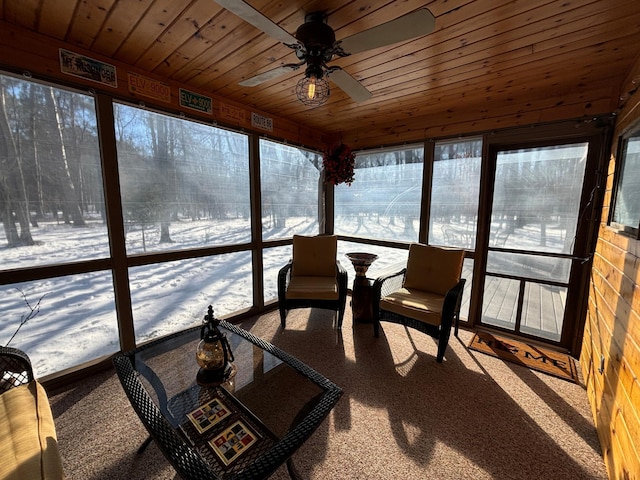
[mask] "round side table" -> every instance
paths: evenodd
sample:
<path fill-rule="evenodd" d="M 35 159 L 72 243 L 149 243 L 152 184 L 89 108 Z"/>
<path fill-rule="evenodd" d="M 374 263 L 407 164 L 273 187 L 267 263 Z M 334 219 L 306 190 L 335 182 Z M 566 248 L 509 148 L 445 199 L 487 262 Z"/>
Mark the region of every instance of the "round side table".
<path fill-rule="evenodd" d="M 351 305 L 352 307 L 353 322 L 370 323 L 373 321 L 373 294 L 373 280 L 367 278 L 366 273 L 371 264 L 379 257 L 376 254 L 356 252 L 344 254 L 351 262 L 355 270 L 356 274 L 353 284 Z"/>

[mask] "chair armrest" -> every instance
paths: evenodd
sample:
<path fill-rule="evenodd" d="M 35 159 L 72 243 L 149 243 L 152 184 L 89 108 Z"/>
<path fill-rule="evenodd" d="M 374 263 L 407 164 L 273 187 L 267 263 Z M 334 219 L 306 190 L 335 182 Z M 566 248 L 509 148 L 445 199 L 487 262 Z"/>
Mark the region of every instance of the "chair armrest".
<path fill-rule="evenodd" d="M 284 304 L 286 297 L 286 291 L 291 278 L 292 260 L 288 260 L 290 261 L 286 264 L 279 270 L 277 283 L 278 287 L 278 298 L 280 303 Z"/>
<path fill-rule="evenodd" d="M 337 272 L 338 282 L 340 286 L 346 289 L 347 288 L 348 276 L 347 270 L 344 268 L 339 260 L 336 260 Z"/>
<path fill-rule="evenodd" d="M 456 336 L 457 334 L 460 308 L 463 295 L 463 291 L 466 280 L 467 279 L 461 278 L 458 283 L 445 294 L 442 313 L 442 323 L 443 328 L 450 328 L 454 319 L 456 323 L 455 332 Z"/>
<path fill-rule="evenodd" d="M 26 353 L 18 349 L 10 347 L 0 347 L 0 393 L 23 384 L 28 383 L 34 380 L 34 376 L 31 361 Z"/>
<path fill-rule="evenodd" d="M 380 312 L 379 307 L 381 298 L 401 288 L 403 283 L 406 272 L 406 266 L 399 271 L 380 276 L 374 281 L 372 289 L 372 296 L 373 314 L 374 322 L 378 321 Z"/>
<path fill-rule="evenodd" d="M 401 288 L 403 283 L 406 271 L 406 266 L 399 271 L 378 277 L 374 282 L 373 286 L 374 296 L 374 300 L 379 299 Z"/>

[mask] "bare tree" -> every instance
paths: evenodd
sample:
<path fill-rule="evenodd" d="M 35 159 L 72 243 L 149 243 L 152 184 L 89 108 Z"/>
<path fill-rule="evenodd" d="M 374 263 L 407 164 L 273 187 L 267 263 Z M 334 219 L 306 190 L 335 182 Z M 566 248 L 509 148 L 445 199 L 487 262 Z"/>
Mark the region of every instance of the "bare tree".
<path fill-rule="evenodd" d="M 64 142 L 64 125 L 61 118 L 60 111 L 53 87 L 49 87 L 49 94 L 46 99 L 47 113 L 53 120 L 55 127 L 54 140 L 56 148 L 56 158 L 60 163 L 59 180 L 63 198 L 65 215 L 70 214 L 74 226 L 84 226 L 85 222 L 82 213 L 75 186 L 72 180 L 67 152 Z"/>
<path fill-rule="evenodd" d="M 157 163 L 159 176 L 158 179 L 160 191 L 162 194 L 162 207 L 160 223 L 160 243 L 172 243 L 170 232 L 171 214 L 172 212 L 171 205 L 175 199 L 175 178 L 172 174 L 171 167 L 174 162 L 170 136 L 170 119 L 163 115 L 147 115 L 148 125 L 151 137 L 151 144 L 153 156 Z"/>
<path fill-rule="evenodd" d="M 9 246 L 33 245 L 34 241 L 31 235 L 29 220 L 29 204 L 26 191 L 21 157 L 18 153 L 15 140 L 8 121 L 6 92 L 4 86 L 0 84 L 0 138 L 5 140 L 0 142 L 0 164 L 2 168 L 2 173 L 0 179 L 0 220 L 2 221 Z M 20 227 L 19 234 L 15 224 L 16 220 Z"/>

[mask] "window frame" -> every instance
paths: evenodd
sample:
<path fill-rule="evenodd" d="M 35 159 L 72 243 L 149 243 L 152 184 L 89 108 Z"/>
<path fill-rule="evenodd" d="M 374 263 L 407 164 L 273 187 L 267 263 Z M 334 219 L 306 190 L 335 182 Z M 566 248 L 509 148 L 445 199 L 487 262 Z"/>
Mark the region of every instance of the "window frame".
<path fill-rule="evenodd" d="M 636 226 L 617 222 L 614 220 L 619 192 L 624 180 L 623 176 L 624 168 L 627 159 L 626 155 L 629 139 L 636 138 L 640 140 L 640 122 L 635 123 L 619 136 L 618 141 L 615 162 L 615 168 L 611 198 L 611 203 L 609 211 L 608 226 L 618 233 L 635 239 L 640 240 L 640 222 Z"/>

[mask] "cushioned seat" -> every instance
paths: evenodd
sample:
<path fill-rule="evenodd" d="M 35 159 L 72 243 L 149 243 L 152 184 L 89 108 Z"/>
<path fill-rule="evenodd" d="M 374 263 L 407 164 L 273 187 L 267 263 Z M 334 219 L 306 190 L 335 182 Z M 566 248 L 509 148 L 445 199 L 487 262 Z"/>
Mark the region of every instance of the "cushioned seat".
<path fill-rule="evenodd" d="M 56 480 L 64 478 L 53 417 L 45 390 L 36 380 L 11 389 L 0 395 L 0 479 L 7 480 L 33 480 L 37 479 L 50 480 Z"/>
<path fill-rule="evenodd" d="M 451 327 L 455 319 L 455 336 L 458 332 L 459 313 L 465 279 L 460 279 L 464 258 L 464 251 L 417 244 L 411 244 L 406 268 L 392 274 L 377 279 L 374 283 L 374 335 L 378 338 L 381 321 L 398 323 L 416 329 L 437 339 L 438 343 L 437 362 L 442 361 L 449 340 Z"/>
<path fill-rule="evenodd" d="M 342 327 L 347 291 L 347 272 L 337 259 L 337 235 L 320 235 L 311 237 L 298 235 L 294 235 L 292 249 L 293 253 L 291 261 L 279 270 L 278 277 L 278 293 L 279 307 L 282 327 L 286 327 L 286 317 L 288 310 L 296 308 L 319 308 L 336 310 L 338 314 L 338 328 Z"/>
<path fill-rule="evenodd" d="M 335 277 L 303 276 L 292 277 L 286 292 L 286 299 L 305 299 L 313 297 L 318 299 L 333 300 L 337 300 L 339 296 L 337 283 Z"/>
<path fill-rule="evenodd" d="M 380 308 L 386 311 L 393 312 L 402 315 L 410 316 L 418 320 L 429 324 L 436 325 L 440 324 L 444 299 L 443 295 L 412 289 L 402 288 L 380 299 Z"/>

